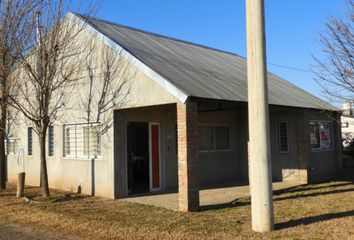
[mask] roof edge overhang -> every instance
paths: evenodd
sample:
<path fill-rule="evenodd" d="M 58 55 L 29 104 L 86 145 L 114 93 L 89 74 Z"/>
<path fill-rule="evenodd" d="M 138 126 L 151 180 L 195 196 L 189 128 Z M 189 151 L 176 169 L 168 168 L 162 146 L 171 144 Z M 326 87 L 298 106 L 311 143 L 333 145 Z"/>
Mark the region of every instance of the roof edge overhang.
<path fill-rule="evenodd" d="M 179 100 L 180 102 L 184 103 L 187 101 L 188 95 L 165 78 L 148 66 L 117 43 L 99 31 L 93 26 L 88 22 L 83 19 L 79 16 L 72 12 L 68 12 L 66 17 L 70 19 L 74 19 L 86 26 L 85 26 L 87 30 L 97 37 L 105 44 L 111 48 L 118 53 L 122 54 L 127 59 L 131 62 L 131 64 L 141 71 L 154 81 L 164 89 Z"/>
<path fill-rule="evenodd" d="M 310 106 L 290 105 L 285 105 L 273 103 L 269 103 L 268 101 L 268 106 L 271 107 L 283 107 L 295 109 L 299 109 L 316 110 L 324 112 L 336 112 L 340 113 L 343 111 L 342 110 L 336 107 L 329 105 L 332 107 L 330 108 L 327 106 Z M 231 99 L 209 98 L 205 97 L 193 96 L 189 96 L 189 99 L 192 99 L 198 101 L 198 100 L 201 101 L 205 100 L 206 101 L 225 102 L 237 103 L 248 104 L 248 101 Z"/>

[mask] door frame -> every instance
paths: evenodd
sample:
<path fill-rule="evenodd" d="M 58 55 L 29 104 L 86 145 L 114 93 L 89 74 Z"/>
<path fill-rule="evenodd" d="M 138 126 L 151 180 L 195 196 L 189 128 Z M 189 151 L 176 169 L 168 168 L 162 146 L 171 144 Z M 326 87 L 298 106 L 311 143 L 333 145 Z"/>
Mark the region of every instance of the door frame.
<path fill-rule="evenodd" d="M 161 150 L 161 124 L 157 122 L 150 122 L 148 123 L 149 131 L 149 184 L 150 192 L 161 191 L 162 189 L 162 168 L 161 164 L 162 162 L 161 155 L 162 157 Z M 152 144 L 151 135 L 152 137 L 151 130 L 151 126 L 153 125 L 157 125 L 158 127 L 158 135 L 159 153 L 159 188 L 153 188 L 153 181 L 152 176 L 153 178 L 152 167 Z"/>

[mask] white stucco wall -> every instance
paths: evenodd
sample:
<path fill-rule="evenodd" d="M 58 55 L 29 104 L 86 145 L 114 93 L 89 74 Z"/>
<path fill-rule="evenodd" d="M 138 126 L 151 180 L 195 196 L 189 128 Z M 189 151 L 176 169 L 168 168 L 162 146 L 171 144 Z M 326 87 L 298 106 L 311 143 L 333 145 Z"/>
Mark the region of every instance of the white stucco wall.
<path fill-rule="evenodd" d="M 344 138 L 348 137 L 350 138 L 354 138 L 354 116 L 350 116 L 342 115 L 341 117 L 342 133 L 342 137 Z"/>
<path fill-rule="evenodd" d="M 86 111 L 82 104 L 82 96 L 85 96 L 84 92 L 88 90 L 88 81 L 84 79 L 80 79 L 80 81 L 73 91 L 69 93 L 71 96 L 67 106 L 59 113 L 59 117 L 57 121 L 53 123 L 54 127 L 54 143 L 55 147 L 53 156 L 47 158 L 48 175 L 50 188 L 61 189 L 71 191 L 76 191 L 80 185 L 84 194 L 91 194 L 92 184 L 92 176 L 94 171 L 95 195 L 111 198 L 114 198 L 113 135 L 113 127 L 108 130 L 102 137 L 102 156 L 94 161 L 94 170 L 93 172 L 91 159 L 87 158 L 77 159 L 64 157 L 63 150 L 63 130 L 65 124 L 81 123 L 85 123 Z M 144 73 L 129 63 L 129 71 L 135 72 L 135 76 L 131 83 L 121 90 L 123 92 L 129 92 L 127 99 L 115 108 L 139 107 L 159 104 L 174 103 L 178 100 L 166 91 L 158 84 Z M 39 145 L 38 137 L 34 132 L 33 137 L 33 155 L 28 157 L 27 146 L 27 127 L 32 126 L 31 122 L 27 121 L 22 115 L 18 117 L 22 119 L 21 124 L 15 126 L 14 136 L 20 139 L 20 148 L 24 150 L 24 157 L 26 176 L 26 184 L 35 186 L 39 185 L 40 168 Z M 18 155 L 11 155 L 8 160 L 8 179 L 13 182 L 17 181 L 18 165 Z M 101 39 L 94 40 L 95 48 L 92 54 L 96 64 L 99 64 L 103 46 Z M 84 31 L 80 33 L 79 40 L 84 47 L 91 39 L 91 32 Z M 112 108 L 107 114 L 113 114 Z"/>

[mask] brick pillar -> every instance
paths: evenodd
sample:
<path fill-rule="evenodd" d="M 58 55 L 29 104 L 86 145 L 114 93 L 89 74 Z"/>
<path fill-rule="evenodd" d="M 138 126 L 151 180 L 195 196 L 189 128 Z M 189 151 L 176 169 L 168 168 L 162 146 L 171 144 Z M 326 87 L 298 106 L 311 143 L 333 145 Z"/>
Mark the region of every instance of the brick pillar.
<path fill-rule="evenodd" d="M 343 160 L 342 156 L 343 146 L 342 140 L 341 123 L 341 113 L 339 112 L 335 112 L 334 115 L 334 126 L 333 130 L 334 134 L 334 141 L 333 146 L 335 150 L 335 154 L 337 171 L 337 176 L 341 176 L 343 173 Z"/>
<path fill-rule="evenodd" d="M 296 123 L 297 128 L 296 130 L 297 134 L 298 152 L 299 170 L 299 180 L 300 182 L 305 184 L 309 182 L 309 176 L 308 172 L 310 161 L 310 123 L 308 110 L 302 109 L 297 115 L 297 120 L 296 118 L 297 124 Z"/>
<path fill-rule="evenodd" d="M 198 123 L 197 116 L 198 118 L 197 104 L 188 100 L 185 104 L 181 103 L 177 103 L 176 110 L 177 108 L 177 123 L 178 163 L 178 180 L 179 202 L 179 211 L 196 211 L 199 207 L 199 186 L 198 163 L 198 157 L 197 153 L 198 143 Z"/>

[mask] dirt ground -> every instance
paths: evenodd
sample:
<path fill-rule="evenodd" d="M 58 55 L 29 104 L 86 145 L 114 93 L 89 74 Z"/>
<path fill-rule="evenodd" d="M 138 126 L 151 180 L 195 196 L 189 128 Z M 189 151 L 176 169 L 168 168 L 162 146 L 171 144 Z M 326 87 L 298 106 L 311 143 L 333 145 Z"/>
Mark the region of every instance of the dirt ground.
<path fill-rule="evenodd" d="M 0 192 L 0 239 L 124 239 L 327 239 L 354 240 L 354 184 L 351 180 L 338 182 L 298 186 L 274 192 L 275 226 L 275 231 L 263 234 L 255 233 L 251 230 L 250 205 L 250 198 L 246 197 L 236 199 L 226 204 L 211 206 L 196 213 L 182 213 L 157 207 L 134 203 L 73 194 L 65 196 L 66 192 L 51 190 L 52 197 L 48 199 L 40 198 L 40 188 L 30 187 L 25 188 L 26 196 L 34 201 L 26 202 L 22 199 L 15 199 L 15 187 L 11 184 L 7 190 Z"/>
<path fill-rule="evenodd" d="M 43 239 L 54 240 L 74 240 L 79 238 L 70 237 L 59 233 L 45 231 L 23 226 L 17 224 L 4 222 L 0 222 L 0 240 L 9 240 L 13 239 L 20 240 L 39 240 Z"/>

